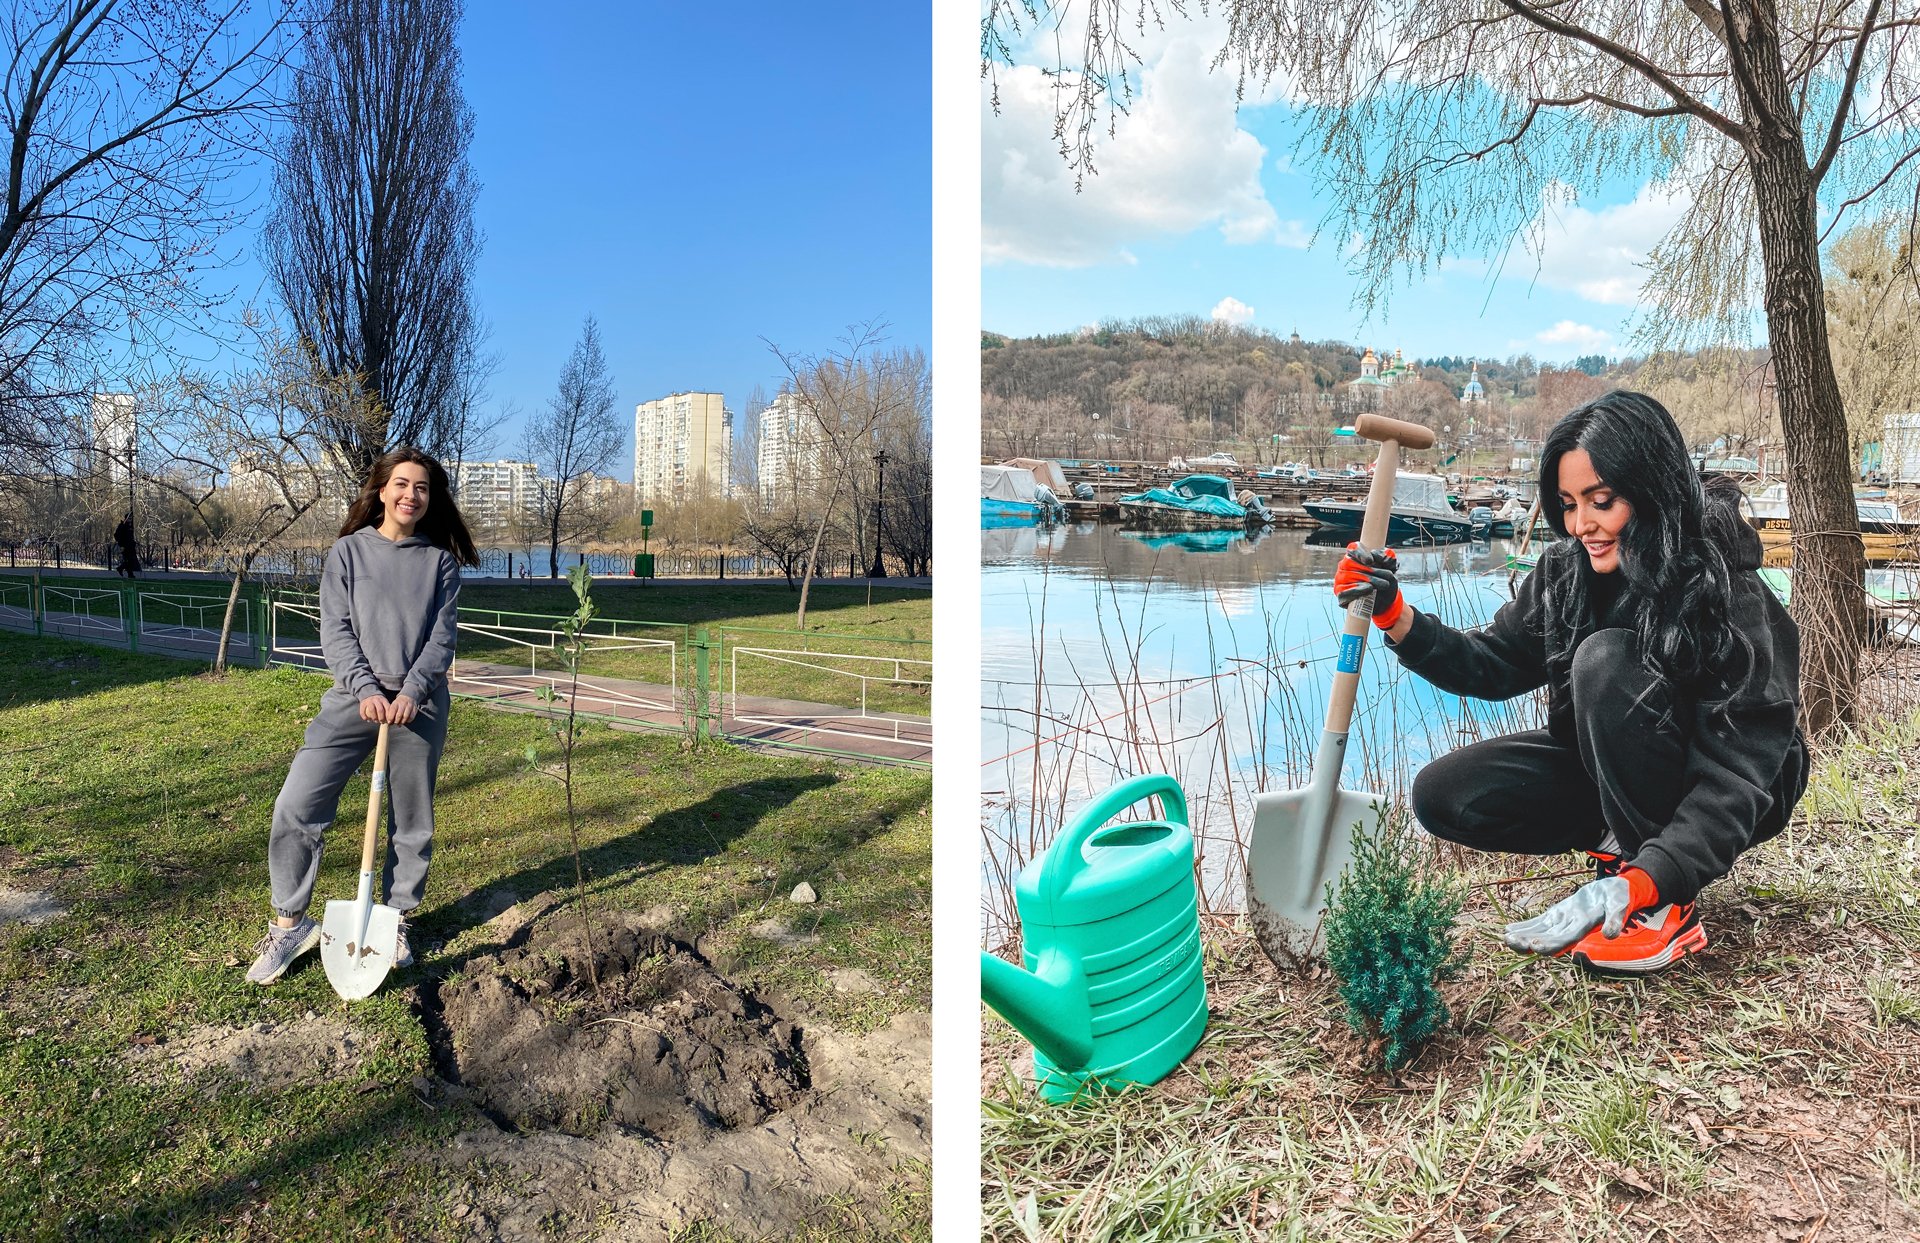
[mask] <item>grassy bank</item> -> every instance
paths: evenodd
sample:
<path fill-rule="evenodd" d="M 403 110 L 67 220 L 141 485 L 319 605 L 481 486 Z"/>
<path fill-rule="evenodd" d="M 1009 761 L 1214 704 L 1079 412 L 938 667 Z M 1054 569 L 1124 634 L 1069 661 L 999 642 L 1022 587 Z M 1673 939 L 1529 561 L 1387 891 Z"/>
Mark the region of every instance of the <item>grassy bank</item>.
<path fill-rule="evenodd" d="M 0 926 L 0 1237 L 458 1238 L 455 1209 L 470 1175 L 423 1156 L 480 1120 L 470 1107 L 425 1087 L 434 1069 L 413 985 L 450 974 L 500 935 L 486 921 L 510 895 L 537 918 L 553 910 L 539 899 L 572 882 L 559 786 L 523 771 L 526 747 L 552 745 L 541 721 L 455 703 L 440 778 L 432 885 L 414 924 L 421 965 L 395 975 L 375 998 L 348 1008 L 332 994 L 316 956 L 271 990 L 246 985 L 242 973 L 267 911 L 266 835 L 272 801 L 327 680 L 295 671 L 241 671 L 215 681 L 182 662 L 0 632 L 0 873 L 0 886 L 47 895 L 66 909 L 44 924 Z M 833 766 L 592 727 L 576 757 L 583 850 L 597 904 L 660 914 L 735 978 L 807 1018 L 858 1032 L 929 1005 L 929 781 L 923 773 Z M 141 1052 L 182 1046 L 198 1031 L 300 1021 L 310 1015 L 351 1024 L 361 1043 L 349 1075 L 269 1088 L 159 1076 L 142 1069 Z M 352 896 L 357 859 L 350 830 L 333 838 L 315 898 Z M 362 776 L 342 796 L 343 820 L 354 825 L 368 793 Z M 850 968 L 864 971 L 878 986 L 849 992 L 833 986 Z M 803 879 L 819 890 L 819 904 L 794 906 L 785 897 Z M 877 1226 L 888 1238 L 913 1223 Z M 865 1237 L 854 1227 L 822 1237 Z"/>
<path fill-rule="evenodd" d="M 1563 962 L 1519 959 L 1498 943 L 1499 927 L 1562 896 L 1579 878 L 1570 855 L 1537 862 L 1437 850 L 1434 863 L 1462 870 L 1473 889 L 1459 929 L 1469 965 L 1444 991 L 1454 1015 L 1450 1029 L 1395 1079 L 1370 1068 L 1328 979 L 1279 973 L 1235 921 L 1213 921 L 1206 941 L 1211 1027 L 1198 1052 L 1156 1088 L 1057 1108 L 1043 1104 L 1030 1086 L 1027 1047 L 993 1015 L 985 1020 L 983 1207 L 990 1238 L 1143 1239 L 1774 1240 L 1907 1240 L 1920 1236 L 1920 790 L 1915 778 L 1920 722 L 1909 693 L 1903 710 L 1822 751 L 1811 787 L 1788 831 L 1747 855 L 1700 899 L 1711 947 L 1673 972 L 1642 982 L 1597 982 Z"/>

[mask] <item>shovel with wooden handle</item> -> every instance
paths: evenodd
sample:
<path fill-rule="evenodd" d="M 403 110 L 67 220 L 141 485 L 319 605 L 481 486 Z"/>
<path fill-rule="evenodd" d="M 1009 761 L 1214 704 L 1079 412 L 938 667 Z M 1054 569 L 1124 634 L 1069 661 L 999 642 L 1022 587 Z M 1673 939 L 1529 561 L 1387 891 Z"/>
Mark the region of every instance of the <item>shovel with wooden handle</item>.
<path fill-rule="evenodd" d="M 343 1000 L 361 1000 L 375 992 L 391 968 L 396 954 L 400 912 L 384 904 L 374 905 L 373 895 L 375 847 L 387 777 L 389 725 L 383 722 L 379 728 L 364 837 L 357 897 L 352 901 L 336 900 L 327 902 L 321 932 L 321 956 L 329 981 Z"/>
<path fill-rule="evenodd" d="M 1351 860 L 1355 825 L 1376 831 L 1388 799 L 1380 794 L 1342 789 L 1339 785 L 1368 630 L 1372 629 L 1372 595 L 1364 595 L 1347 607 L 1325 726 L 1314 757 L 1309 784 L 1303 789 L 1258 794 L 1248 857 L 1248 912 L 1261 947 L 1278 966 L 1295 965 L 1322 952 L 1321 926 L 1327 884 L 1338 877 Z M 1372 549 L 1385 547 L 1401 447 L 1428 448 L 1435 439 L 1430 428 L 1367 413 L 1355 420 L 1355 434 L 1380 444 L 1360 534 L 1361 546 Z"/>

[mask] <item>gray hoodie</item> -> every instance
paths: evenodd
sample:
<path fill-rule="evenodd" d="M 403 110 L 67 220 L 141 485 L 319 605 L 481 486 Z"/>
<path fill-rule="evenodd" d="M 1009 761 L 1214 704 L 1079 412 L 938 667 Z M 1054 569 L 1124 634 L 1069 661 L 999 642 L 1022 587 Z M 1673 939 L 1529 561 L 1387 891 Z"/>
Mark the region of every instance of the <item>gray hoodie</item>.
<path fill-rule="evenodd" d="M 460 573 L 456 558 L 417 535 L 391 542 L 370 525 L 338 539 L 327 555 L 320 588 L 322 649 L 337 686 L 357 701 L 389 690 L 406 694 L 417 703 L 425 703 L 443 685 L 454 656 Z"/>

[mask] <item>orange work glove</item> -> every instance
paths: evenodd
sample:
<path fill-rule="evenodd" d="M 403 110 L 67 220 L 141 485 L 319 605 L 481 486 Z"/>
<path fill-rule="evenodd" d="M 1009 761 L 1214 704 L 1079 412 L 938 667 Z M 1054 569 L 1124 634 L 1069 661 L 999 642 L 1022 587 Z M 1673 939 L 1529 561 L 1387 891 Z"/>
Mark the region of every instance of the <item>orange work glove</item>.
<path fill-rule="evenodd" d="M 1405 607 L 1397 582 L 1397 558 L 1390 549 L 1370 550 L 1351 542 L 1336 571 L 1333 586 L 1338 601 L 1344 606 L 1368 594 L 1373 596 L 1373 622 L 1383 630 L 1390 629 L 1399 619 Z"/>

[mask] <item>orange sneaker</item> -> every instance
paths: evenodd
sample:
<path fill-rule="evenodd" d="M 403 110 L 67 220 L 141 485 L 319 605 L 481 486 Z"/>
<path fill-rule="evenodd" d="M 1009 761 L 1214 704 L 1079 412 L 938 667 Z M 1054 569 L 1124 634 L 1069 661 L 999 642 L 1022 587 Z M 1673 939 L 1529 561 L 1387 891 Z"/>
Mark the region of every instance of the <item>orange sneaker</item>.
<path fill-rule="evenodd" d="M 1704 950 L 1709 940 L 1692 904 L 1667 904 L 1629 916 L 1622 934 L 1609 940 L 1598 926 L 1562 953 L 1596 975 L 1636 976 L 1663 971 L 1688 954 Z"/>

